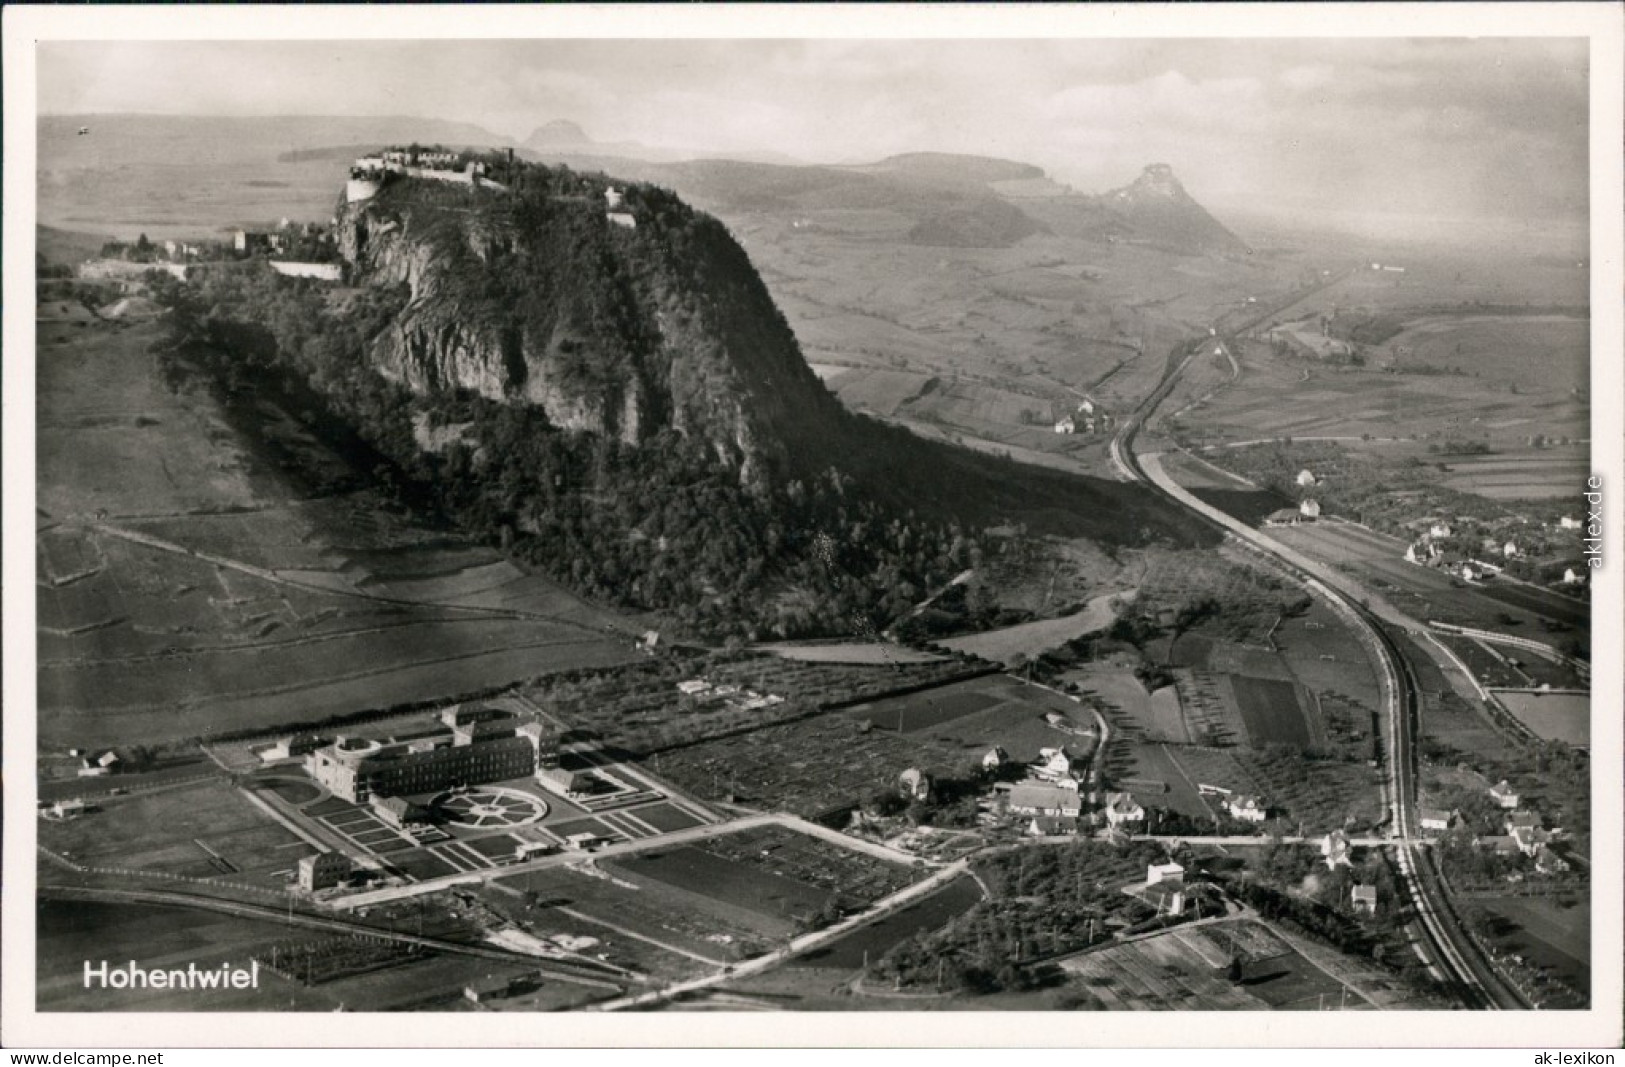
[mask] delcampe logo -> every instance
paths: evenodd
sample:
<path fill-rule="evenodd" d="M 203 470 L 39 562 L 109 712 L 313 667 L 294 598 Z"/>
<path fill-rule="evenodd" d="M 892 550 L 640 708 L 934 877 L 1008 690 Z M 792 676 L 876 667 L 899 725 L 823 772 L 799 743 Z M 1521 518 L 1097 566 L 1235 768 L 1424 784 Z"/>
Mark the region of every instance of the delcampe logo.
<path fill-rule="evenodd" d="M 217 968 L 199 969 L 194 962 L 186 968 L 152 969 L 141 968 L 133 959 L 121 967 L 111 966 L 105 959 L 96 963 L 87 960 L 83 962 L 85 988 L 112 989 L 119 990 L 133 988 L 174 989 L 189 991 L 215 989 L 258 989 L 259 964 L 256 959 L 246 968 L 236 967 L 229 963 L 223 963 Z"/>

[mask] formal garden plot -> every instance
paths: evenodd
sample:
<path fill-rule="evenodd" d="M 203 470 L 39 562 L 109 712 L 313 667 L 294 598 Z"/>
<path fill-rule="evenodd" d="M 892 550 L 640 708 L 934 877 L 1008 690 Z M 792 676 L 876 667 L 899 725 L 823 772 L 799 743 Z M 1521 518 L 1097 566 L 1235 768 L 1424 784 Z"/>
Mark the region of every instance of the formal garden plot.
<path fill-rule="evenodd" d="M 656 804 L 633 809 L 633 813 L 641 820 L 661 831 L 668 833 L 700 825 L 700 821 L 686 812 L 669 804 Z"/>

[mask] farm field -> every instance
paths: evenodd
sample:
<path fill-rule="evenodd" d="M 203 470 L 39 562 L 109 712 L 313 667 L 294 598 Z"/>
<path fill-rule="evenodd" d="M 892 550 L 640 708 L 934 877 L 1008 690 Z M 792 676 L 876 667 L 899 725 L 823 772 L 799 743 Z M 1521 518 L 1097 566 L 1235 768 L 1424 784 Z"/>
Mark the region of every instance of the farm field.
<path fill-rule="evenodd" d="M 1430 366 L 1460 366 L 1485 378 L 1514 383 L 1522 389 L 1544 390 L 1585 388 L 1589 383 L 1590 320 L 1588 316 L 1548 314 L 1500 315 L 1476 313 L 1428 315 L 1407 319 L 1404 330 L 1383 344 L 1390 349 L 1402 349 L 1401 366 L 1411 361 Z"/>
<path fill-rule="evenodd" d="M 1068 990 L 1077 994 L 1078 1010 L 1317 1010 L 1327 1006 L 1361 1010 L 1372 1006 L 1359 990 L 1337 980 L 1300 955 L 1261 924 L 1243 921 L 1184 928 L 1066 958 L 1060 965 L 1068 974 Z M 1224 973 L 1236 945 L 1230 931 L 1247 935 L 1246 976 L 1238 983 L 1229 982 Z"/>
<path fill-rule="evenodd" d="M 1565 906 L 1552 898 L 1529 896 L 1475 897 L 1473 903 L 1483 907 L 1506 924 L 1493 940 L 1501 950 L 1521 953 L 1537 966 L 1550 969 L 1559 978 L 1576 989 L 1589 991 L 1591 987 L 1591 921 L 1587 907 L 1573 905 Z"/>
<path fill-rule="evenodd" d="M 1162 808 L 1196 819 L 1211 820 L 1217 815 L 1218 804 L 1210 805 L 1200 794 L 1192 771 L 1184 767 L 1183 756 L 1188 751 L 1223 751 L 1198 749 L 1194 747 L 1132 742 L 1114 743 L 1109 747 L 1106 759 L 1106 776 L 1108 787 L 1115 791 L 1128 791 L 1147 809 Z"/>
<path fill-rule="evenodd" d="M 1135 598 L 1134 589 L 1098 595 L 1081 611 L 1054 619 L 1041 620 L 977 634 L 945 639 L 936 643 L 943 647 L 991 661 L 1009 664 L 1018 656 L 1033 657 L 1083 636 L 1108 628 L 1117 616 L 1116 603 Z"/>
<path fill-rule="evenodd" d="M 1568 693 L 1497 690 L 1493 692 L 1494 698 L 1538 736 L 1546 740 L 1557 740 L 1578 748 L 1589 748 L 1590 696 L 1584 693 Z"/>
<path fill-rule="evenodd" d="M 1373 439 L 1419 436 L 1445 428 L 1459 432 L 1492 427 L 1492 443 L 1516 447 L 1532 435 L 1588 437 L 1588 411 L 1584 401 L 1569 394 L 1570 384 L 1551 383 L 1510 392 L 1510 383 L 1484 377 L 1390 373 L 1373 366 L 1358 368 L 1331 365 L 1310 359 L 1275 356 L 1265 341 L 1242 342 L 1232 346 L 1244 370 L 1238 387 L 1223 389 L 1201 406 L 1186 412 L 1176 421 L 1183 436 L 1203 444 L 1285 437 L 1300 439 L 1328 438 Z"/>
<path fill-rule="evenodd" d="M 1054 713 L 1065 717 L 1081 731 L 1094 731 L 1094 721 L 1086 708 L 1054 692 L 1002 675 L 988 676 L 855 706 L 841 713 L 856 723 L 872 723 L 875 731 L 887 731 L 911 736 L 923 734 L 941 741 L 958 741 L 971 751 L 982 752 L 997 743 L 1016 759 L 1036 758 L 1037 748 L 1069 743 L 1075 750 L 1086 745 L 1077 734 L 1055 729 L 1046 723 L 1045 714 Z"/>
<path fill-rule="evenodd" d="M 940 928 L 967 911 L 982 898 L 982 892 L 973 878 L 959 877 L 922 899 L 916 901 L 876 922 L 862 926 L 826 945 L 797 957 L 790 963 L 790 967 L 848 970 L 860 969 L 866 960 L 878 960 L 892 948 L 914 936 Z"/>
<path fill-rule="evenodd" d="M 1288 682 L 1232 674 L 1229 680 L 1253 745 L 1283 744 L 1303 748 L 1312 742 L 1298 687 Z"/>
<path fill-rule="evenodd" d="M 156 326 L 117 327 L 95 320 L 52 347 L 39 366 L 38 399 L 41 740 L 48 745 L 165 740 L 223 731 L 263 729 L 400 703 L 460 695 L 570 667 L 608 666 L 634 658 L 626 624 L 501 561 L 494 552 L 397 519 L 303 428 L 265 401 L 244 400 L 227 411 L 202 392 L 172 392 L 161 385 L 151 348 L 161 337 Z M 287 474 L 293 451 L 301 457 L 299 475 Z M 449 611 L 450 603 L 501 612 Z"/>
<path fill-rule="evenodd" d="M 160 872 L 190 878 L 220 878 L 233 882 L 278 887 L 287 885 L 300 858 L 316 850 L 276 822 L 223 780 L 214 780 L 144 795 L 110 798 L 97 802 L 98 810 L 61 822 L 40 820 L 39 845 L 80 865 Z"/>
<path fill-rule="evenodd" d="M 305 987 L 262 969 L 259 989 L 222 990 L 204 999 L 190 992 L 152 989 L 86 990 L 83 978 L 84 960 L 139 960 L 144 967 L 218 968 L 222 962 L 242 967 L 258 947 L 287 936 L 287 928 L 275 922 L 251 920 L 187 908 L 46 899 L 37 902 L 36 1006 L 42 1012 L 102 1010 L 145 1011 L 262 1011 L 269 1001 L 290 1010 L 329 1011 L 338 1004 L 327 986 Z"/>
<path fill-rule="evenodd" d="M 1582 492 L 1591 468 L 1589 451 L 1581 449 L 1553 449 L 1539 450 L 1524 454 L 1508 453 L 1471 457 L 1452 457 L 1448 462 L 1449 470 L 1439 483 L 1445 487 L 1495 500 L 1576 499 Z"/>
<path fill-rule="evenodd" d="M 1170 686 L 1149 694 L 1131 669 L 1085 665 L 1065 672 L 1061 677 L 1063 682 L 1077 687 L 1086 703 L 1100 710 L 1115 730 L 1154 740 L 1186 741 L 1186 728 L 1181 716 L 1178 696 Z"/>

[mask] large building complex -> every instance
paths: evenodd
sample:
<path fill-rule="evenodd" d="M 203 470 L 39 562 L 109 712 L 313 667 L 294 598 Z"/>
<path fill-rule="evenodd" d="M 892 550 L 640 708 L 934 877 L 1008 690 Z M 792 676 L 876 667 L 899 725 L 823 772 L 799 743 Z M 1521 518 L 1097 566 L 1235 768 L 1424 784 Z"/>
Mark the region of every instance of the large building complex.
<path fill-rule="evenodd" d="M 403 736 L 380 738 L 340 735 L 332 744 L 313 751 L 306 758 L 306 772 L 336 795 L 357 804 L 376 797 L 416 794 L 528 776 L 537 768 L 539 758 L 544 764 L 556 756 L 558 735 L 551 728 L 499 709 L 480 706 L 459 706 L 443 710 L 435 727 Z"/>

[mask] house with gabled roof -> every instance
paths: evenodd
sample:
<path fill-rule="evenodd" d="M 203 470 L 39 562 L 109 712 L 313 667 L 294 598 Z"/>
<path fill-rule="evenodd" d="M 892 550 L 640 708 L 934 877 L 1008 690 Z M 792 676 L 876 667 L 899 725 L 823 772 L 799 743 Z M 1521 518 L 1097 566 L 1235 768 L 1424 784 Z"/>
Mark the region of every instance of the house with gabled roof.
<path fill-rule="evenodd" d="M 1520 799 L 1518 793 L 1510 786 L 1508 781 L 1503 779 L 1489 790 L 1490 797 L 1503 809 L 1517 809 Z"/>
<path fill-rule="evenodd" d="M 1423 808 L 1418 811 L 1422 831 L 1444 832 L 1449 830 L 1455 819 L 1455 813 L 1437 809 Z"/>
<path fill-rule="evenodd" d="M 1328 867 L 1334 869 L 1339 866 L 1348 866 L 1352 864 L 1349 838 L 1343 830 L 1337 829 L 1328 834 L 1321 842 L 1321 853 Z"/>
<path fill-rule="evenodd" d="M 1351 904 L 1354 911 L 1369 914 L 1376 914 L 1378 900 L 1377 889 L 1375 885 L 1357 885 L 1352 888 L 1351 895 Z"/>
<path fill-rule="evenodd" d="M 1112 829 L 1144 822 L 1146 813 L 1144 809 L 1130 793 L 1111 793 L 1107 795 L 1104 813 L 1108 824 Z"/>

